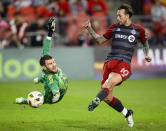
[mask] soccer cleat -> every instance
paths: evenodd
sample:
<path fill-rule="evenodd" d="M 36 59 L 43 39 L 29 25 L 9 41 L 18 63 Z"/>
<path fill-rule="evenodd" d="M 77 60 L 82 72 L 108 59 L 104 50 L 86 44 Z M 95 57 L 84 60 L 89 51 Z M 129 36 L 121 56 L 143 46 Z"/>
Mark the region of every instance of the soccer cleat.
<path fill-rule="evenodd" d="M 128 125 L 129 127 L 133 127 L 134 123 L 133 118 L 133 111 L 130 109 L 129 109 L 125 117 L 126 117 L 127 122 L 128 120 Z"/>
<path fill-rule="evenodd" d="M 91 103 L 88 108 L 89 111 L 92 111 L 99 105 L 100 101 L 100 100 L 97 96 Z"/>
<path fill-rule="evenodd" d="M 18 104 L 22 104 L 23 103 L 25 99 L 22 97 L 18 98 L 16 98 L 16 103 Z"/>

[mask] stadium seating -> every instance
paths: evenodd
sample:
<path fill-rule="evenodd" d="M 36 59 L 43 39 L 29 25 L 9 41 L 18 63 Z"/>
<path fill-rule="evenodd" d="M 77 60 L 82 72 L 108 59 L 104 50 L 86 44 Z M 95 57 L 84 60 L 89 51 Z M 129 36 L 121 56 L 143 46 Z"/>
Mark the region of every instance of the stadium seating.
<path fill-rule="evenodd" d="M 45 12 L 47 11 L 47 7 L 44 5 L 40 5 L 42 6 L 38 6 L 36 9 L 36 13 L 37 17 L 42 17 Z"/>
<path fill-rule="evenodd" d="M 14 6 L 8 6 L 7 9 L 7 17 L 8 19 L 12 19 L 14 15 L 17 11 L 17 8 Z"/>
<path fill-rule="evenodd" d="M 69 21 L 70 21 L 69 24 L 67 31 L 68 33 L 68 40 L 73 42 L 71 43 L 73 44 L 77 43 L 77 39 L 80 31 L 81 32 L 82 31 L 82 27 L 89 18 L 89 15 L 88 15 L 84 13 L 76 15 L 73 19 L 73 17 L 68 15 Z"/>
<path fill-rule="evenodd" d="M 36 18 L 35 12 L 35 8 L 32 6 L 25 6 L 27 7 L 22 7 L 20 10 L 20 11 L 22 18 L 23 18 L 29 22 L 33 22 L 34 18 Z"/>
<path fill-rule="evenodd" d="M 153 4 L 151 3 L 147 3 L 149 4 L 145 4 L 144 7 L 144 14 L 147 15 L 151 15 L 151 9 L 153 6 Z"/>

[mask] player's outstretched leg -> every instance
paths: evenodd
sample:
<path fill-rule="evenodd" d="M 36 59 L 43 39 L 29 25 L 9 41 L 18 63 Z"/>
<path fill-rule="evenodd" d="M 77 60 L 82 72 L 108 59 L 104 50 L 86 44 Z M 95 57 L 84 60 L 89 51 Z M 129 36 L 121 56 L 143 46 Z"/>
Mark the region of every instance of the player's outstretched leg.
<path fill-rule="evenodd" d="M 24 104 L 25 100 L 23 97 L 19 97 L 21 98 L 16 98 L 16 103 L 19 104 Z"/>
<path fill-rule="evenodd" d="M 107 88 L 102 88 L 102 89 L 97 95 L 95 98 L 90 104 L 88 108 L 89 111 L 92 111 L 99 105 L 102 100 L 105 100 L 103 99 L 107 97 L 109 93 L 109 89 Z"/>
<path fill-rule="evenodd" d="M 92 111 L 99 105 L 100 101 L 100 100 L 97 96 L 90 104 L 88 108 L 89 111 Z"/>
<path fill-rule="evenodd" d="M 130 109 L 128 109 L 128 111 L 125 117 L 126 117 L 127 122 L 128 120 L 128 125 L 129 127 L 133 127 L 134 123 L 133 118 L 133 111 Z"/>

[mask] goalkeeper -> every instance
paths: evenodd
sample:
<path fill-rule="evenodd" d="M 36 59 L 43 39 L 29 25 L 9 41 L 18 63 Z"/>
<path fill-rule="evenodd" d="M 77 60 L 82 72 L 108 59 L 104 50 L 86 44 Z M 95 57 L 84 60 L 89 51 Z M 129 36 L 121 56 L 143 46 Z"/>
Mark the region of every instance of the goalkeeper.
<path fill-rule="evenodd" d="M 55 103 L 61 100 L 65 94 L 67 90 L 68 84 L 68 80 L 66 76 L 62 71 L 61 69 L 56 66 L 56 63 L 53 58 L 49 55 L 49 51 L 50 47 L 52 34 L 55 32 L 56 24 L 55 25 L 55 20 L 54 18 L 50 18 L 48 22 L 48 35 L 45 40 L 44 42 L 43 49 L 43 55 L 40 59 L 40 64 L 42 68 L 42 72 L 41 75 L 34 79 L 34 82 L 37 83 L 43 83 L 44 85 L 44 94 L 43 92 L 44 98 L 44 103 Z M 16 99 L 16 103 L 22 104 L 26 104 L 28 103 L 27 100 L 22 97 Z"/>

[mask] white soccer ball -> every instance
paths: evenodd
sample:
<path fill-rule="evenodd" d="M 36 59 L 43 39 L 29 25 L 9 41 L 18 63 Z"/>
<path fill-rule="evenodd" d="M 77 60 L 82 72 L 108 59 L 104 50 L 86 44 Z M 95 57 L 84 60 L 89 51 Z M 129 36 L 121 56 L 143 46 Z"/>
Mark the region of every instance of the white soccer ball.
<path fill-rule="evenodd" d="M 44 102 L 44 96 L 42 95 L 43 94 L 38 91 L 33 91 L 29 93 L 28 96 L 27 100 L 29 105 L 33 107 L 37 107 L 41 106 Z"/>

